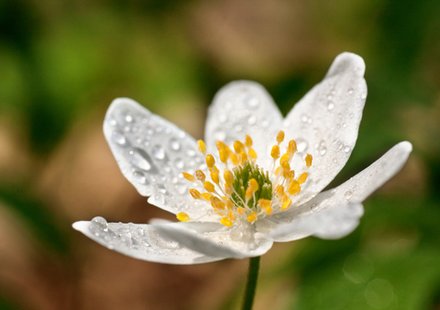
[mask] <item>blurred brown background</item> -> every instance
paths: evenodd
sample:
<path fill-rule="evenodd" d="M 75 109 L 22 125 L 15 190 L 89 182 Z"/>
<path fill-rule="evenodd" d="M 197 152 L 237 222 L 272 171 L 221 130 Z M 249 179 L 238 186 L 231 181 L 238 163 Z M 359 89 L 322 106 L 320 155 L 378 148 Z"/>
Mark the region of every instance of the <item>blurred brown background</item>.
<path fill-rule="evenodd" d="M 357 145 L 349 162 L 335 182 L 341 182 L 370 163 L 396 142 L 407 139 L 414 144 L 415 149 L 407 165 L 400 174 L 366 202 L 366 213 L 359 228 L 350 236 L 338 241 L 323 241 L 312 238 L 292 243 L 276 245 L 263 259 L 255 309 L 440 309 L 440 139 L 440 37 L 440 2 L 435 0 L 337 1 L 78 1 L 2 0 L 0 9 L 0 309 L 235 309 L 239 307 L 247 261 L 226 261 L 196 266 L 174 266 L 142 262 L 111 252 L 72 230 L 71 222 L 101 215 L 112 221 L 146 222 L 153 217 L 173 217 L 147 204 L 122 176 L 104 140 L 101 128 L 105 110 L 113 98 L 123 96 L 134 98 L 156 113 L 165 116 L 198 138 L 202 137 L 206 108 L 218 88 L 233 79 L 253 79 L 266 86 L 284 113 L 310 88 L 322 78 L 334 57 L 342 51 L 352 51 L 363 56 L 367 64 L 368 99 Z"/>

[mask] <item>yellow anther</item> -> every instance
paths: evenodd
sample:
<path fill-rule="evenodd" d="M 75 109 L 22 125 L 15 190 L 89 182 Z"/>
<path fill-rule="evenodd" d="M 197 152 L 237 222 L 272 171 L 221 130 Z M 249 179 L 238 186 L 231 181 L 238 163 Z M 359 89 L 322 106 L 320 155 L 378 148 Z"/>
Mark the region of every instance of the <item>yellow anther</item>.
<path fill-rule="evenodd" d="M 288 152 L 292 154 L 296 152 L 297 148 L 297 146 L 296 141 L 292 139 L 292 140 L 289 141 L 288 146 Z"/>
<path fill-rule="evenodd" d="M 228 185 L 232 185 L 234 178 L 233 173 L 229 170 L 225 170 L 223 176 L 226 184 Z"/>
<path fill-rule="evenodd" d="M 238 207 L 237 209 L 237 213 L 240 215 L 243 215 L 245 213 L 246 209 L 242 207 Z"/>
<path fill-rule="evenodd" d="M 275 193 L 280 197 L 283 197 L 285 195 L 285 191 L 283 186 L 281 185 L 277 185 L 275 189 Z"/>
<path fill-rule="evenodd" d="M 182 172 L 182 176 L 187 180 L 191 182 L 195 181 L 195 177 L 191 174 L 186 172 Z"/>
<path fill-rule="evenodd" d="M 251 137 L 248 135 L 246 135 L 245 140 L 245 144 L 247 147 L 251 147 L 253 145 L 253 141 Z"/>
<path fill-rule="evenodd" d="M 221 162 L 226 163 L 228 159 L 228 155 L 229 155 L 228 149 L 224 148 L 218 150 L 219 156 Z"/>
<path fill-rule="evenodd" d="M 209 192 L 211 192 L 211 193 L 215 191 L 215 187 L 214 184 L 210 183 L 212 182 L 206 181 L 203 184 L 204 188 Z"/>
<path fill-rule="evenodd" d="M 230 155 L 230 159 L 233 165 L 236 166 L 239 164 L 239 158 L 237 154 L 231 152 Z"/>
<path fill-rule="evenodd" d="M 276 139 L 279 145 L 284 139 L 285 135 L 284 131 L 280 130 L 277 135 L 276 138 Z"/>
<path fill-rule="evenodd" d="M 210 200 L 212 207 L 216 209 L 221 210 L 225 209 L 225 203 L 218 198 L 214 196 L 212 196 Z"/>
<path fill-rule="evenodd" d="M 278 166 L 275 170 L 275 172 L 274 172 L 276 176 L 280 175 L 282 171 L 283 170 L 281 166 Z"/>
<path fill-rule="evenodd" d="M 196 170 L 195 173 L 195 175 L 198 180 L 203 182 L 204 180 L 205 182 L 206 177 L 204 173 L 202 173 L 204 172 L 200 170 Z"/>
<path fill-rule="evenodd" d="M 247 187 L 245 195 L 246 199 L 250 199 L 259 188 L 258 182 L 253 178 L 249 180 L 248 187 Z"/>
<path fill-rule="evenodd" d="M 312 164 L 313 158 L 311 154 L 307 154 L 305 158 L 305 162 L 307 167 L 310 167 Z"/>
<path fill-rule="evenodd" d="M 232 209 L 233 208 L 235 204 L 234 203 L 231 199 L 228 199 L 226 202 L 226 206 L 228 209 Z"/>
<path fill-rule="evenodd" d="M 299 184 L 301 184 L 305 183 L 308 177 L 308 173 L 307 172 L 303 172 L 298 178 L 297 180 Z"/>
<path fill-rule="evenodd" d="M 301 191 L 301 187 L 299 182 L 295 180 L 292 180 L 289 185 L 288 188 L 288 192 L 290 195 L 294 195 L 300 192 Z"/>
<path fill-rule="evenodd" d="M 176 214 L 176 218 L 180 221 L 182 222 L 186 222 L 189 221 L 190 218 L 188 214 L 184 212 L 180 212 Z"/>
<path fill-rule="evenodd" d="M 258 202 L 258 206 L 259 204 L 260 208 L 264 210 L 267 215 L 269 215 L 271 214 L 273 210 L 272 209 L 272 204 L 271 200 L 265 199 L 261 199 Z"/>
<path fill-rule="evenodd" d="M 246 218 L 249 223 L 254 223 L 257 219 L 257 214 L 255 212 L 251 212 L 247 217 L 248 218 Z"/>
<path fill-rule="evenodd" d="M 204 141 L 202 140 L 198 140 L 197 142 L 199 151 L 204 154 L 206 153 L 206 145 Z"/>
<path fill-rule="evenodd" d="M 203 200 L 210 201 L 212 196 L 212 194 L 207 192 L 203 193 L 201 193 L 201 197 Z"/>
<path fill-rule="evenodd" d="M 249 148 L 248 153 L 248 154 L 250 158 L 255 160 L 256 158 L 257 160 L 257 155 L 256 151 L 252 148 Z"/>
<path fill-rule="evenodd" d="M 215 184 L 219 184 L 220 179 L 219 178 L 219 173 L 218 169 L 213 169 L 217 167 L 214 166 L 212 170 L 211 168 L 210 175 L 212 180 Z"/>
<path fill-rule="evenodd" d="M 290 207 L 292 202 L 290 198 L 286 197 L 284 197 L 282 201 L 281 210 L 286 210 Z"/>
<path fill-rule="evenodd" d="M 214 155 L 208 154 L 205 158 L 207 166 L 210 168 L 212 168 L 215 164 L 215 158 L 212 156 Z"/>
<path fill-rule="evenodd" d="M 192 188 L 188 190 L 190 191 L 189 192 L 191 196 L 195 199 L 201 199 L 202 197 L 201 193 L 196 189 Z"/>
<path fill-rule="evenodd" d="M 287 153 L 283 154 L 280 158 L 280 163 L 282 167 L 283 165 L 283 168 L 285 164 L 289 164 L 289 162 L 291 158 L 289 153 Z"/>
<path fill-rule="evenodd" d="M 229 218 L 227 217 L 223 217 L 220 219 L 220 223 L 225 226 L 227 227 L 231 227 L 233 225 L 233 221 Z"/>
<path fill-rule="evenodd" d="M 271 150 L 271 157 L 274 159 L 278 159 L 280 155 L 280 149 L 278 145 L 274 145 Z"/>
<path fill-rule="evenodd" d="M 236 140 L 235 142 L 234 140 L 233 146 L 236 153 L 242 153 L 240 152 L 244 151 L 244 146 L 242 142 L 238 140 Z"/>
<path fill-rule="evenodd" d="M 244 152 L 241 152 L 239 156 L 240 158 L 240 162 L 243 163 L 247 161 L 248 159 L 248 158 L 247 154 L 243 151 Z"/>

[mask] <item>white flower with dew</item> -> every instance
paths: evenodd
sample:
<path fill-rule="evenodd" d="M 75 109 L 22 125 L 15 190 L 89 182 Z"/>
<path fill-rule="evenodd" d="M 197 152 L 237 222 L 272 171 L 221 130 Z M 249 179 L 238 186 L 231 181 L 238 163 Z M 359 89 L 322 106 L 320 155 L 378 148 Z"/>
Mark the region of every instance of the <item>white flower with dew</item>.
<path fill-rule="evenodd" d="M 211 262 L 229 258 L 255 257 L 266 253 L 275 242 L 291 241 L 311 236 L 327 239 L 341 238 L 354 230 L 363 214 L 363 200 L 401 169 L 413 147 L 409 142 L 398 143 L 369 167 L 334 189 L 323 191 L 346 163 L 355 144 L 367 92 L 364 76 L 365 65 L 362 58 L 352 53 L 342 53 L 334 61 L 324 79 L 299 101 L 284 119 L 266 90 L 256 82 L 238 81 L 228 84 L 217 93 L 209 110 L 205 133 L 205 141 L 196 141 L 181 129 L 147 110 L 131 99 L 121 98 L 114 100 L 107 112 L 104 123 L 105 136 L 124 176 L 130 181 L 141 195 L 149 196 L 148 202 L 176 215 L 177 221 L 153 220 L 149 224 L 109 223 L 102 217 L 74 223 L 73 227 L 108 248 L 132 257 L 148 261 L 175 264 L 191 264 Z"/>

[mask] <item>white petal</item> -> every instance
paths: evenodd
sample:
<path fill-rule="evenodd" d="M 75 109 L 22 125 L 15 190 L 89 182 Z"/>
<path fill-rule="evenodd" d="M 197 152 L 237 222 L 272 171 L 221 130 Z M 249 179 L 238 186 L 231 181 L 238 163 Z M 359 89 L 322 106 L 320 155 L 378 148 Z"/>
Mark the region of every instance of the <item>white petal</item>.
<path fill-rule="evenodd" d="M 102 218 L 98 217 L 90 221 L 82 221 L 74 223 L 73 227 L 95 241 L 110 249 L 134 258 L 147 261 L 171 264 L 196 264 L 217 261 L 225 258 L 219 257 L 208 256 L 189 249 L 178 242 L 170 240 L 159 234 L 155 228 L 151 225 L 144 224 L 120 223 L 108 223 Z"/>
<path fill-rule="evenodd" d="M 186 212 L 192 217 L 197 217 L 206 213 L 210 208 L 200 202 L 190 198 L 188 192 L 189 182 L 184 179 L 181 174 L 184 171 L 193 171 L 203 165 L 204 159 L 198 151 L 196 143 L 191 136 L 167 121 L 152 113 L 131 99 L 120 98 L 113 101 L 107 112 L 104 123 L 104 133 L 123 174 L 135 187 L 142 196 L 150 196 L 149 202 L 172 213 Z"/>
<path fill-rule="evenodd" d="M 275 241 L 289 241 L 305 237 L 309 235 L 314 235 L 323 238 L 339 238 L 349 233 L 357 226 L 359 219 L 363 214 L 362 209 L 361 202 L 398 172 L 406 161 L 412 149 L 412 145 L 408 142 L 401 142 L 392 148 L 374 163 L 350 179 L 334 189 L 319 194 L 309 201 L 297 208 L 293 208 L 287 212 L 275 215 L 260 225 L 267 230 L 273 229 L 271 235 Z"/>
<path fill-rule="evenodd" d="M 335 59 L 323 81 L 317 85 L 297 103 L 287 116 L 284 123 L 287 138 L 296 138 L 298 146 L 299 154 L 293 164 L 295 170 L 304 170 L 305 165 L 303 159 L 306 153 L 313 154 L 313 164 L 309 171 L 310 177 L 304 189 L 297 198 L 297 203 L 301 203 L 309 199 L 328 185 L 345 164 L 349 157 L 357 139 L 358 131 L 367 92 L 366 83 L 363 76 L 365 68 L 363 59 L 355 54 L 347 53 L 342 53 Z"/>
<path fill-rule="evenodd" d="M 198 223 L 192 222 L 184 223 L 180 222 L 178 223 L 153 223 L 156 229 L 163 235 L 170 239 L 174 240 L 188 248 L 211 257 L 217 257 L 240 258 L 260 256 L 268 251 L 271 247 L 273 242 L 267 239 L 262 235 L 250 230 L 238 232 L 241 235 L 233 239 L 235 232 L 217 223 Z"/>
<path fill-rule="evenodd" d="M 209 150 L 215 149 L 215 141 L 221 140 L 229 144 L 237 140 L 242 140 L 247 133 L 254 139 L 254 147 L 257 152 L 259 157 L 258 162 L 263 165 L 267 158 L 268 152 L 268 144 L 275 141 L 276 132 L 279 128 L 282 121 L 282 116 L 271 97 L 263 87 L 257 83 L 248 81 L 236 81 L 228 84 L 218 91 L 209 109 L 205 133 L 205 137 Z"/>

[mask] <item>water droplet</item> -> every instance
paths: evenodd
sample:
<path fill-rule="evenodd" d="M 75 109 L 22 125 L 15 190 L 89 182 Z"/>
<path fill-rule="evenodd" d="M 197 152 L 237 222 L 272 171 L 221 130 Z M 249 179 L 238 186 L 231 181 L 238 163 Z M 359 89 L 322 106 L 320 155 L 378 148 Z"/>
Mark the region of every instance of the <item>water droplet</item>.
<path fill-rule="evenodd" d="M 185 164 L 183 160 L 181 159 L 183 158 L 176 158 L 174 162 L 175 162 L 176 167 L 179 169 L 183 169 L 185 166 Z"/>
<path fill-rule="evenodd" d="M 108 224 L 106 220 L 102 217 L 101 216 L 97 216 L 92 219 L 91 224 L 89 227 L 89 230 L 93 233 L 98 236 L 100 233 L 109 231 L 108 230 Z"/>
<path fill-rule="evenodd" d="M 141 149 L 137 149 L 130 150 L 129 154 L 132 156 L 132 163 L 139 168 L 143 170 L 148 171 L 152 168 L 150 161 L 150 159 L 147 153 Z"/>
<path fill-rule="evenodd" d="M 244 128 L 240 125 L 236 125 L 234 128 L 235 131 L 237 132 L 241 132 L 243 129 Z"/>
<path fill-rule="evenodd" d="M 127 140 L 126 139 L 120 132 L 116 131 L 112 132 L 112 140 L 116 143 L 122 146 L 126 145 Z"/>
<path fill-rule="evenodd" d="M 361 95 L 361 99 L 363 100 L 366 99 L 367 95 L 366 91 L 365 93 L 364 91 Z"/>
<path fill-rule="evenodd" d="M 345 192 L 344 195 L 345 199 L 348 200 L 352 197 L 353 194 L 352 191 L 349 190 Z"/>
<path fill-rule="evenodd" d="M 333 102 L 329 102 L 327 106 L 327 108 L 329 111 L 333 110 L 335 106 Z"/>
<path fill-rule="evenodd" d="M 259 100 L 257 98 L 253 97 L 247 97 L 245 100 L 245 101 L 249 108 L 254 108 L 258 107 L 259 103 Z"/>
<path fill-rule="evenodd" d="M 306 114 L 302 114 L 301 117 L 301 121 L 306 124 L 308 124 L 312 123 L 312 121 L 311 117 Z"/>
<path fill-rule="evenodd" d="M 325 155 L 327 151 L 327 147 L 326 147 L 324 139 L 323 141 L 322 139 L 317 147 L 318 151 L 321 156 L 324 156 Z"/>
<path fill-rule="evenodd" d="M 255 115 L 251 115 L 248 119 L 248 124 L 250 125 L 252 125 L 256 124 L 257 120 L 256 116 Z"/>
<path fill-rule="evenodd" d="M 133 117 L 130 115 L 128 113 L 125 117 L 125 121 L 128 123 L 131 123 L 133 121 Z"/>
<path fill-rule="evenodd" d="M 196 153 L 193 149 L 188 149 L 186 152 L 186 153 L 189 157 L 193 157 L 197 154 Z"/>
<path fill-rule="evenodd" d="M 327 94 L 327 100 L 329 100 L 329 101 L 333 99 L 333 97 L 330 93 L 328 96 Z"/>
<path fill-rule="evenodd" d="M 308 144 L 307 141 L 301 138 L 298 138 L 297 140 L 296 138 L 297 148 L 298 153 L 302 153 L 306 152 L 308 148 Z"/>
<path fill-rule="evenodd" d="M 153 156 L 157 159 L 162 160 L 165 158 L 165 152 L 161 145 L 155 145 L 154 147 L 153 145 L 152 152 Z"/>
<path fill-rule="evenodd" d="M 111 126 L 116 126 L 117 125 L 117 121 L 115 119 L 111 119 L 110 118 L 109 123 Z"/>
<path fill-rule="evenodd" d="M 261 124 L 263 128 L 267 128 L 269 126 L 269 122 L 267 120 L 263 120 Z"/>
<path fill-rule="evenodd" d="M 170 139 L 169 143 L 170 147 L 172 150 L 177 151 L 179 150 L 181 146 L 179 141 L 177 139 L 173 138 L 171 139 Z"/>
<path fill-rule="evenodd" d="M 343 150 L 345 153 L 349 153 L 351 151 L 351 147 L 347 145 L 345 146 L 344 146 Z"/>
<path fill-rule="evenodd" d="M 145 176 L 141 171 L 136 170 L 132 172 L 133 176 L 137 181 L 138 182 L 142 184 L 147 184 L 147 180 Z"/>
<path fill-rule="evenodd" d="M 353 94 L 354 90 L 353 88 L 349 88 L 348 90 L 348 94 Z"/>

